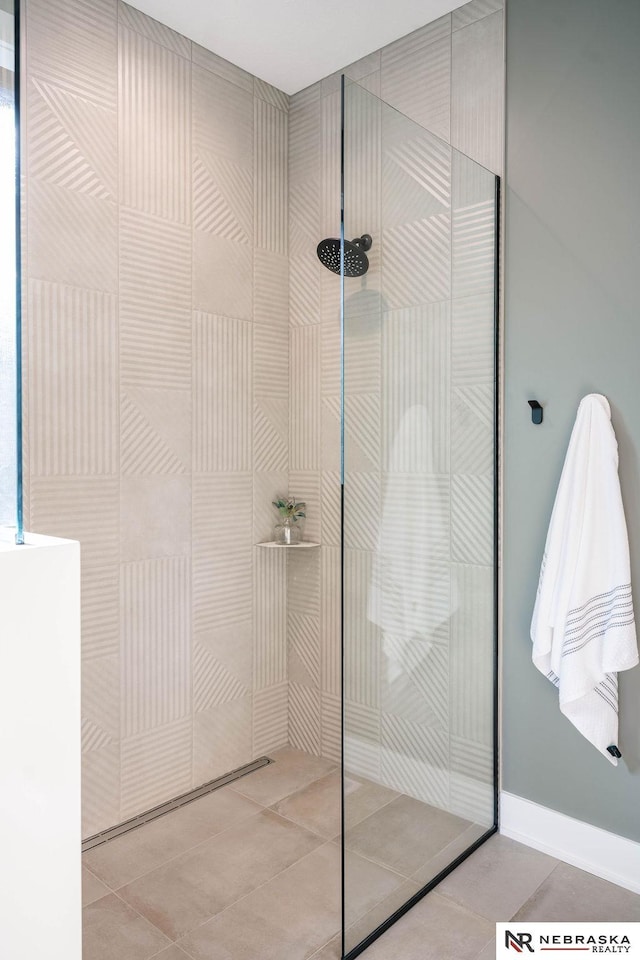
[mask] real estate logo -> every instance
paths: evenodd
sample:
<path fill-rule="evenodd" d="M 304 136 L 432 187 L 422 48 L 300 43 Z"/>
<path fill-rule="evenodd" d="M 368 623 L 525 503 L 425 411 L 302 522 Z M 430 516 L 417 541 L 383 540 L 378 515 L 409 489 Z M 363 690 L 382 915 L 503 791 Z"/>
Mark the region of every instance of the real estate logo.
<path fill-rule="evenodd" d="M 508 949 L 513 949 L 517 952 L 521 953 L 525 948 L 532 953 L 535 952 L 534 947 L 530 944 L 534 936 L 530 933 L 514 933 L 509 930 L 505 930 L 505 947 Z"/>
<path fill-rule="evenodd" d="M 568 953 L 574 953 L 618 956 L 640 960 L 640 923 L 531 923 L 513 921 L 496 925 L 496 960 L 509 957 L 515 960 L 514 954 L 545 954 L 545 960 L 567 960 Z"/>

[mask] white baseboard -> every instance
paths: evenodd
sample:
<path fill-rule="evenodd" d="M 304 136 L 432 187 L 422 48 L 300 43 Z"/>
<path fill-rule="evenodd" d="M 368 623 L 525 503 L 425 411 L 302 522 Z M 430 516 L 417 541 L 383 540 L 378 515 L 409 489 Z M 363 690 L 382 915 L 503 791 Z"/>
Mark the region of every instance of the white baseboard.
<path fill-rule="evenodd" d="M 500 796 L 500 832 L 506 836 L 627 889 L 640 895 L 640 844 L 515 795 L 503 791 Z"/>

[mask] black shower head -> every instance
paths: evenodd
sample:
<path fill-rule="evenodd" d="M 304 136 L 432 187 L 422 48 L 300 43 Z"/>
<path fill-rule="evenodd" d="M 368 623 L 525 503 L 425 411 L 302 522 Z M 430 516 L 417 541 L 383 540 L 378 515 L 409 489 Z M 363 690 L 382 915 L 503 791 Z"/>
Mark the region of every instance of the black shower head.
<path fill-rule="evenodd" d="M 372 246 L 372 237 L 366 233 L 360 237 L 356 238 L 351 242 L 344 240 L 344 271 L 346 277 L 360 277 L 367 273 L 369 267 L 369 263 L 366 253 Z M 340 240 L 335 238 L 328 238 L 319 243 L 317 249 L 317 255 L 323 265 L 336 274 L 340 274 Z"/>

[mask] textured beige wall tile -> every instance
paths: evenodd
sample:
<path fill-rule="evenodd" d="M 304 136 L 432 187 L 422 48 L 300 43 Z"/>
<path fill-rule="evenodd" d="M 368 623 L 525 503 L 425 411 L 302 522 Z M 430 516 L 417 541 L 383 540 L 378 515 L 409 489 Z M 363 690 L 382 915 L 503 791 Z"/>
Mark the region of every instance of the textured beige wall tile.
<path fill-rule="evenodd" d="M 196 786 L 222 775 L 247 763 L 252 759 L 252 729 L 251 725 L 252 703 L 251 694 L 247 696 L 217 705 L 207 710 L 196 714 L 194 720 L 194 729 L 193 784 Z"/>
<path fill-rule="evenodd" d="M 321 738 L 320 725 L 320 690 L 316 687 L 290 682 L 289 687 L 289 739 L 291 746 L 315 755 L 320 755 Z"/>
<path fill-rule="evenodd" d="M 117 257 L 117 208 L 114 202 L 95 198 L 89 194 L 37 180 L 30 183 L 27 216 L 28 247 L 27 268 L 30 278 L 50 281 L 75 287 L 112 293 L 116 293 L 118 288 Z"/>
<path fill-rule="evenodd" d="M 252 360 L 252 325 L 248 322 L 197 312 L 193 316 L 194 356 L 193 385 L 194 406 L 193 465 L 196 472 L 218 471 L 233 472 L 252 470 L 252 408 L 251 404 Z"/>
<path fill-rule="evenodd" d="M 192 785 L 192 721 L 190 717 L 167 725 L 146 731 L 135 736 L 123 738 L 121 748 L 121 815 L 124 819 L 189 790 Z"/>
<path fill-rule="evenodd" d="M 503 167 L 504 87 L 503 14 L 501 10 L 453 32 L 452 40 L 452 95 L 451 142 L 453 146 L 497 174 L 501 174 Z"/>
<path fill-rule="evenodd" d="M 34 531 L 53 536 L 65 537 L 80 540 L 83 563 L 117 563 L 119 558 L 118 481 L 113 479 L 63 477 L 65 478 L 33 479 L 31 485 L 31 520 Z"/>
<path fill-rule="evenodd" d="M 117 397 L 118 373 L 116 296 L 32 279 L 28 287 L 29 382 L 31 420 L 30 443 L 32 476 L 77 475 L 115 475 L 118 471 L 118 420 Z"/>
<path fill-rule="evenodd" d="M 190 563 L 188 557 L 171 557 L 122 564 L 121 638 L 122 735 L 129 737 L 189 716 L 191 711 L 191 630 Z"/>
<path fill-rule="evenodd" d="M 243 244 L 251 244 L 253 239 L 254 208 L 253 199 L 253 179 L 252 172 L 232 161 L 221 158 L 205 147 L 199 146 L 193 158 L 193 220 L 195 229 Z"/>
<path fill-rule="evenodd" d="M 198 231 L 194 234 L 193 261 L 194 276 L 193 297 L 194 307 L 200 311 L 241 319 L 251 320 L 253 311 L 252 281 L 253 273 L 253 250 L 248 244 L 237 242 L 224 237 Z"/>
<path fill-rule="evenodd" d="M 191 477 L 186 475 L 172 476 L 156 476 L 146 477 L 122 477 L 120 486 L 121 510 L 120 516 L 121 556 L 122 561 L 142 560 L 151 558 L 189 555 L 191 544 Z"/>
<path fill-rule="evenodd" d="M 202 545 L 193 551 L 193 620 L 194 630 L 202 632 L 236 622 L 250 615 L 253 603 L 252 546 L 229 544 L 222 540 L 214 545 Z"/>
<path fill-rule="evenodd" d="M 289 262 L 288 257 L 263 249 L 255 248 L 254 253 L 254 321 L 264 324 L 268 324 L 270 328 L 277 327 L 287 330 L 289 310 Z"/>
<path fill-rule="evenodd" d="M 178 389 L 189 389 L 191 379 L 191 232 L 187 226 L 145 213 L 121 207 L 120 214 L 120 354 L 122 383 Z"/>
<path fill-rule="evenodd" d="M 341 559 L 339 547 L 322 545 L 321 550 L 321 609 L 320 613 L 321 635 L 321 689 L 334 696 L 339 696 L 341 691 L 341 662 L 342 658 L 341 643 Z"/>
<path fill-rule="evenodd" d="M 117 8 L 112 0 L 32 0 L 27 10 L 29 41 L 27 49 L 27 72 L 57 85 L 78 96 L 114 109 L 116 104 L 117 88 Z"/>
<path fill-rule="evenodd" d="M 145 37 L 181 56 L 190 59 L 191 55 L 191 41 L 121 0 L 118 1 L 118 19 L 129 28 L 136 31 Z"/>
<path fill-rule="evenodd" d="M 25 152 L 25 164 L 28 181 L 38 179 L 100 199 L 115 201 L 118 195 L 117 114 L 115 108 L 95 102 L 39 77 L 30 77 L 27 87 L 27 110 L 29 134 Z"/>
<path fill-rule="evenodd" d="M 120 632 L 119 599 L 119 565 L 116 561 L 106 564 L 88 561 L 83 555 L 81 567 L 82 639 L 82 657 L 88 659 L 118 652 Z"/>
<path fill-rule="evenodd" d="M 191 62 L 121 23 L 119 30 L 119 123 L 121 204 L 174 221 L 187 224 L 191 221 L 189 172 L 190 166 L 190 82 Z"/>
<path fill-rule="evenodd" d="M 251 472 L 245 473 L 211 474 L 195 474 L 193 478 L 193 542 L 198 547 L 216 546 L 222 550 L 226 544 L 237 546 L 252 546 L 252 490 L 253 480 Z"/>
<path fill-rule="evenodd" d="M 201 67 L 194 64 L 192 68 L 193 72 L 192 103 L 192 122 L 194 152 L 203 147 L 219 158 L 229 160 L 248 170 L 253 171 L 253 146 L 254 100 L 252 93 L 252 83 L 250 90 L 246 90 Z"/>
<path fill-rule="evenodd" d="M 261 99 L 283 111 L 288 113 L 290 102 L 290 96 L 277 88 L 254 76 L 253 85 L 254 96 Z"/>
<path fill-rule="evenodd" d="M 448 141 L 450 128 L 451 19 L 448 15 L 383 48 L 381 67 L 381 93 L 382 99 L 407 116 L 442 138 Z"/>
<path fill-rule="evenodd" d="M 123 387 L 121 395 L 120 428 L 121 475 L 178 474 L 189 472 L 191 467 L 191 391 L 139 386 L 128 382 Z"/>
<path fill-rule="evenodd" d="M 252 648 L 252 621 L 251 618 L 199 633 L 194 637 L 193 670 L 194 708 L 197 713 L 211 708 L 246 696 L 251 692 L 253 667 Z"/>
<path fill-rule="evenodd" d="M 254 98 L 254 177 L 255 243 L 256 247 L 284 255 L 288 253 L 288 215 L 287 192 L 288 158 L 288 116 L 283 111 L 259 98 Z"/>
<path fill-rule="evenodd" d="M 320 330 L 317 324 L 312 326 L 292 327 L 290 337 L 291 391 L 290 426 L 290 468 L 298 470 L 317 470 L 320 464 Z"/>
<path fill-rule="evenodd" d="M 264 688 L 255 692 L 253 696 L 253 757 L 257 758 L 288 745 L 288 683 L 285 681 L 279 684 Z"/>
<path fill-rule="evenodd" d="M 117 824 L 121 819 L 120 796 L 120 742 L 115 742 L 84 754 L 82 762 L 82 835 L 86 838 Z"/>
<path fill-rule="evenodd" d="M 117 743 L 120 735 L 120 684 L 119 657 L 114 655 L 82 661 L 82 750 L 83 754 Z"/>
<path fill-rule="evenodd" d="M 255 547 L 254 552 L 254 612 L 253 635 L 254 663 L 254 691 L 258 691 L 281 685 L 288 679 L 287 650 L 287 568 L 286 551 Z"/>
<path fill-rule="evenodd" d="M 192 57 L 193 63 L 215 74 L 222 79 L 235 84 L 248 92 L 252 92 L 254 87 L 254 77 L 234 64 L 220 57 L 211 51 L 193 42 L 192 47 Z"/>

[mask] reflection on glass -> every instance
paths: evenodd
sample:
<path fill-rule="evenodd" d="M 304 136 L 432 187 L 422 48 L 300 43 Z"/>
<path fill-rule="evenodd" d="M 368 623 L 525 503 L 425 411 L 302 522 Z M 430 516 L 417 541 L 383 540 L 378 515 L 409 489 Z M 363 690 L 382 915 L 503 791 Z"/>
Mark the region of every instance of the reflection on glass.
<path fill-rule="evenodd" d="M 345 88 L 344 236 L 372 235 L 367 275 L 344 279 L 344 725 L 345 954 L 349 952 L 494 826 L 494 510 L 495 322 L 494 317 L 495 177 L 357 85 L 348 81 Z"/>
<path fill-rule="evenodd" d="M 16 417 L 16 274 L 15 195 L 16 173 L 14 54 L 14 18 L 12 5 L 3 0 L 0 4 L 0 526 L 15 526 L 17 510 L 16 474 L 17 462 Z"/>

